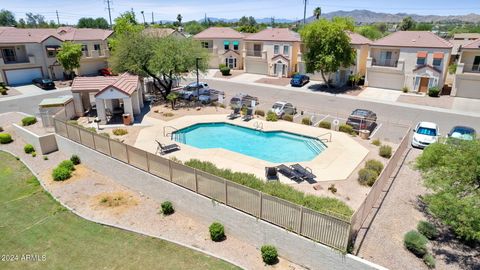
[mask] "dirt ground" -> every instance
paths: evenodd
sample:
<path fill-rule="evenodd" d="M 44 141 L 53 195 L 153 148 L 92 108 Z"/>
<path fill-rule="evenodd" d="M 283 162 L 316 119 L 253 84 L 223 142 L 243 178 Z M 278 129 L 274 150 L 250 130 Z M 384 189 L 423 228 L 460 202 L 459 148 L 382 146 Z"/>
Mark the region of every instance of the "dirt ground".
<path fill-rule="evenodd" d="M 232 70 L 230 71 L 231 75 L 229 76 L 223 76 L 221 72 L 219 71 L 217 71 L 214 75 L 215 78 L 230 79 L 235 77 L 244 73 L 244 71 L 242 70 Z"/>
<path fill-rule="evenodd" d="M 223 108 L 219 106 L 190 106 L 187 104 L 183 104 L 179 103 L 173 111 L 170 106 L 165 104 L 162 104 L 154 106 L 147 115 L 147 116 L 155 118 L 160 120 L 167 121 L 182 117 L 182 116 L 191 115 L 216 114 L 227 114 L 231 112 L 231 109 L 227 108 Z"/>
<path fill-rule="evenodd" d="M 289 85 L 290 81 L 290 78 L 277 78 L 271 77 L 273 78 L 263 78 L 256 81 L 255 82 L 255 83 L 272 84 L 270 85 L 284 86 Z"/>

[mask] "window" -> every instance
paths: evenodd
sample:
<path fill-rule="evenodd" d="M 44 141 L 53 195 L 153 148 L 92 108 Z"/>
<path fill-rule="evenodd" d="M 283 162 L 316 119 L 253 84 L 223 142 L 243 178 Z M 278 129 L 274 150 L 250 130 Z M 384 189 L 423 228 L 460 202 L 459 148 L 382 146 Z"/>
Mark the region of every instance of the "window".
<path fill-rule="evenodd" d="M 84 52 L 88 51 L 88 46 L 86 44 L 82 44 L 82 51 L 86 51 Z"/>
<path fill-rule="evenodd" d="M 230 50 L 230 42 L 228 41 L 224 41 L 224 49 L 226 50 Z"/>
<path fill-rule="evenodd" d="M 48 58 L 52 58 L 56 57 L 56 56 L 58 52 L 59 46 L 47 46 L 45 47 L 47 55 Z"/>
<path fill-rule="evenodd" d="M 475 56 L 472 68 L 473 71 L 480 71 L 480 56 Z"/>
<path fill-rule="evenodd" d="M 442 59 L 440 58 L 435 58 L 437 59 L 433 59 L 433 66 L 437 67 L 441 66 L 442 62 Z"/>
<path fill-rule="evenodd" d="M 100 45 L 101 44 L 94 44 L 94 50 L 99 51 L 101 50 Z"/>
<path fill-rule="evenodd" d="M 5 63 L 14 62 L 16 62 L 16 57 L 14 48 L 3 48 L 2 51 L 3 58 Z"/>
<path fill-rule="evenodd" d="M 425 65 L 426 60 L 427 59 L 423 57 L 419 57 L 418 59 L 417 57 L 417 65 L 421 66 L 424 65 Z"/>
<path fill-rule="evenodd" d="M 279 54 L 279 45 L 274 45 L 274 54 Z"/>
<path fill-rule="evenodd" d="M 238 41 L 234 41 L 233 44 L 233 48 L 235 51 L 239 50 L 239 42 Z"/>
<path fill-rule="evenodd" d="M 285 45 L 283 49 L 283 54 L 285 55 L 289 55 L 289 46 L 287 45 Z"/>

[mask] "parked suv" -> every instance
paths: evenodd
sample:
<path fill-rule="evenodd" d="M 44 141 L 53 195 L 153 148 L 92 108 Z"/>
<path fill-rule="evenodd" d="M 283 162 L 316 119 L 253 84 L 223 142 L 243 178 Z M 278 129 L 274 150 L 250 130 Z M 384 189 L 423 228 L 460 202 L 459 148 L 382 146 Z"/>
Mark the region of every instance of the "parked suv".
<path fill-rule="evenodd" d="M 39 87 L 45 90 L 55 89 L 55 85 L 53 81 L 50 79 L 37 78 L 33 80 L 32 83 L 38 87 Z"/>
<path fill-rule="evenodd" d="M 255 101 L 255 104 L 258 105 L 259 103 L 258 98 L 256 97 L 241 93 L 236 95 L 230 100 L 230 105 L 233 107 L 251 107 L 251 105 L 252 101 Z"/>
<path fill-rule="evenodd" d="M 290 103 L 281 101 L 277 101 L 279 102 L 274 103 L 270 111 L 274 112 L 277 116 L 281 117 L 284 115 L 295 115 L 296 113 L 296 108 Z"/>
<path fill-rule="evenodd" d="M 373 112 L 369 110 L 363 109 L 355 109 L 350 115 L 347 120 L 346 124 L 352 126 L 354 130 L 358 132 L 360 130 L 368 130 L 371 132 L 375 129 L 376 125 L 377 115 Z"/>

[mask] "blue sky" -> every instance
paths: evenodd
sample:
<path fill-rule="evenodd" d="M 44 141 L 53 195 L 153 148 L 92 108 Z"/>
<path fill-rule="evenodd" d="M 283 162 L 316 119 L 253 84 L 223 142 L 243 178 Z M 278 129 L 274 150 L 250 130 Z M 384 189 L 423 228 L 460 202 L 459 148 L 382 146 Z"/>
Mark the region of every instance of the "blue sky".
<path fill-rule="evenodd" d="M 146 21 L 151 21 L 151 13 L 154 12 L 155 20 L 174 20 L 177 14 L 181 13 L 185 21 L 203 18 L 206 12 L 208 17 L 228 18 L 237 18 L 243 15 L 251 15 L 258 18 L 270 17 L 296 19 L 303 17 L 303 0 L 244 0 L 240 1 L 208 0 L 201 1 L 187 0 L 112 0 L 112 17 L 132 8 L 141 19 L 140 10 L 145 11 Z M 480 13 L 480 0 L 425 0 L 421 1 L 415 0 L 404 0 L 400 1 L 386 0 L 344 0 L 340 1 L 308 0 L 307 15 L 311 14 L 314 7 L 318 6 L 322 7 L 322 12 L 327 12 L 339 10 L 368 9 L 376 12 L 429 14 L 440 15 L 452 15 L 472 13 Z M 47 20 L 56 19 L 55 10 L 59 11 L 61 23 L 74 23 L 81 17 L 108 17 L 104 0 L 73 0 L 68 1 L 56 0 L 0 0 L 0 8 L 13 11 L 18 19 L 25 16 L 26 12 L 40 13 L 45 16 Z"/>

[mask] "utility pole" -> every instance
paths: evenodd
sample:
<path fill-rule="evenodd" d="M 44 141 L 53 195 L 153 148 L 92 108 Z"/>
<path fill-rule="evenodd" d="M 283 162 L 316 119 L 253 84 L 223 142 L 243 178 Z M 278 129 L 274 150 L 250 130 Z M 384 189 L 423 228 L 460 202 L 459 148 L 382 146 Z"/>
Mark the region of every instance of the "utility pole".
<path fill-rule="evenodd" d="M 153 10 L 151 15 L 152 19 L 152 26 L 154 23 L 154 14 Z"/>
<path fill-rule="evenodd" d="M 56 10 L 57 24 L 60 25 L 59 17 L 58 10 Z"/>
<path fill-rule="evenodd" d="M 112 28 L 112 22 L 111 13 L 111 9 L 110 4 L 111 0 L 105 0 L 107 4 L 107 9 L 109 14 L 109 18 L 110 28 Z"/>
<path fill-rule="evenodd" d="M 145 11 L 141 11 L 142 16 L 143 18 L 143 22 L 145 26 L 146 24 L 145 17 L 144 12 Z"/>
<path fill-rule="evenodd" d="M 307 0 L 304 0 L 304 14 L 303 23 L 305 26 L 306 22 L 306 12 L 307 4 Z"/>

